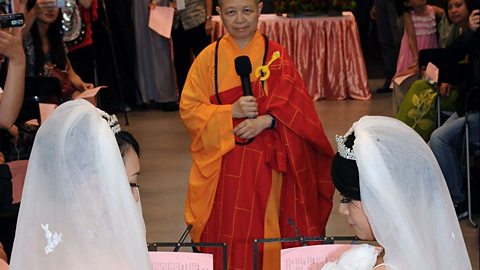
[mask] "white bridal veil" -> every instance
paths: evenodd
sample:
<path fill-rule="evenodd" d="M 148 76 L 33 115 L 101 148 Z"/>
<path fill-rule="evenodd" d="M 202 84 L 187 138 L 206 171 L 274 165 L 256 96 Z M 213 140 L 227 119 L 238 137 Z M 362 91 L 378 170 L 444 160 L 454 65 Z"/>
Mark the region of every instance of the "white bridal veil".
<path fill-rule="evenodd" d="M 353 131 L 356 137 L 353 148 L 359 172 L 361 197 L 363 206 L 377 240 L 385 249 L 384 259 L 388 269 L 403 270 L 421 269 L 448 270 L 454 269 L 458 270 L 471 269 L 470 263 L 462 235 L 446 184 L 439 166 L 429 147 L 415 131 L 396 119 L 378 116 L 365 116 L 354 124 L 346 136 Z"/>
<path fill-rule="evenodd" d="M 82 100 L 66 102 L 58 107 L 37 132 L 28 167 L 22 198 L 11 262 L 11 270 L 66 270 L 86 269 L 105 270 L 109 269 L 132 270 L 151 269 L 146 244 L 144 223 L 130 189 L 120 152 L 113 133 L 106 122 L 89 102 Z"/>

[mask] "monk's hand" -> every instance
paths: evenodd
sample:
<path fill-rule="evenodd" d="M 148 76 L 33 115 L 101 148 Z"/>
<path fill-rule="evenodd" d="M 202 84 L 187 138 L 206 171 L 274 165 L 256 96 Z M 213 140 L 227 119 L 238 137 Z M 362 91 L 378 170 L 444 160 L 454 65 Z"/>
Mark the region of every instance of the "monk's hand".
<path fill-rule="evenodd" d="M 255 137 L 263 131 L 271 126 L 272 118 L 273 117 L 267 114 L 266 114 L 253 119 L 247 119 L 237 125 L 233 130 L 235 135 L 243 139 L 250 139 Z"/>
<path fill-rule="evenodd" d="M 235 118 L 255 118 L 258 114 L 258 106 L 255 97 L 251 96 L 241 96 L 232 106 L 232 117 Z"/>
<path fill-rule="evenodd" d="M 480 26 L 480 10 L 476 9 L 477 10 L 472 11 L 469 17 L 469 26 L 472 31 L 477 31 L 477 30 Z"/>

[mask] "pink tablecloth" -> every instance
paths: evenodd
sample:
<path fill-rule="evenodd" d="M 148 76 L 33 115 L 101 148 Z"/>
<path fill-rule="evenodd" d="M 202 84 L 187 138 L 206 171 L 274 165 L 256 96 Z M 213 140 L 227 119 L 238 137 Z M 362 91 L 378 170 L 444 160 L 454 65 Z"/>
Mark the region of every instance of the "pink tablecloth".
<path fill-rule="evenodd" d="M 358 29 L 354 16 L 351 12 L 344 12 L 343 16 L 333 17 L 287 18 L 274 15 L 261 15 L 259 22 L 259 30 L 266 34 L 270 39 L 279 43 L 285 47 L 295 63 L 308 91 L 314 100 L 323 99 L 332 99 L 339 100 L 349 98 L 364 100 L 370 99 L 370 92 L 367 85 L 367 73 L 359 38 Z M 216 38 L 226 33 L 218 16 L 214 16 L 214 23 L 213 36 Z"/>

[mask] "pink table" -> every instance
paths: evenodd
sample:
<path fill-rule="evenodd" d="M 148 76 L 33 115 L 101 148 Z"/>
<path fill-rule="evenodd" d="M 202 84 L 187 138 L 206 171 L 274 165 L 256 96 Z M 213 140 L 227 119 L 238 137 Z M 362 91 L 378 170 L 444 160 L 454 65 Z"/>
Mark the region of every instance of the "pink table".
<path fill-rule="evenodd" d="M 367 85 L 367 73 L 359 38 L 358 29 L 354 16 L 351 12 L 344 12 L 343 16 L 333 17 L 287 18 L 270 14 L 260 16 L 259 25 L 260 31 L 266 34 L 270 39 L 283 45 L 293 59 L 302 77 L 306 87 L 314 100 L 323 99 L 340 100 L 350 98 L 361 100 L 370 100 L 370 92 Z M 213 38 L 217 38 L 226 33 L 218 16 L 214 16 Z"/>

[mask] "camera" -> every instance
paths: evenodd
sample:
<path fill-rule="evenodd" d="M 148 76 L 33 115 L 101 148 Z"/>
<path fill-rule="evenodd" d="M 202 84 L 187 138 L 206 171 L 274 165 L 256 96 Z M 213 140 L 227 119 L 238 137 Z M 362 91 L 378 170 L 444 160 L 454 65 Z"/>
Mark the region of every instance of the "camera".
<path fill-rule="evenodd" d="M 1 28 L 22 27 L 24 24 L 24 17 L 23 13 L 17 13 L 13 14 L 1 14 L 0 17 L 0 28 Z"/>

